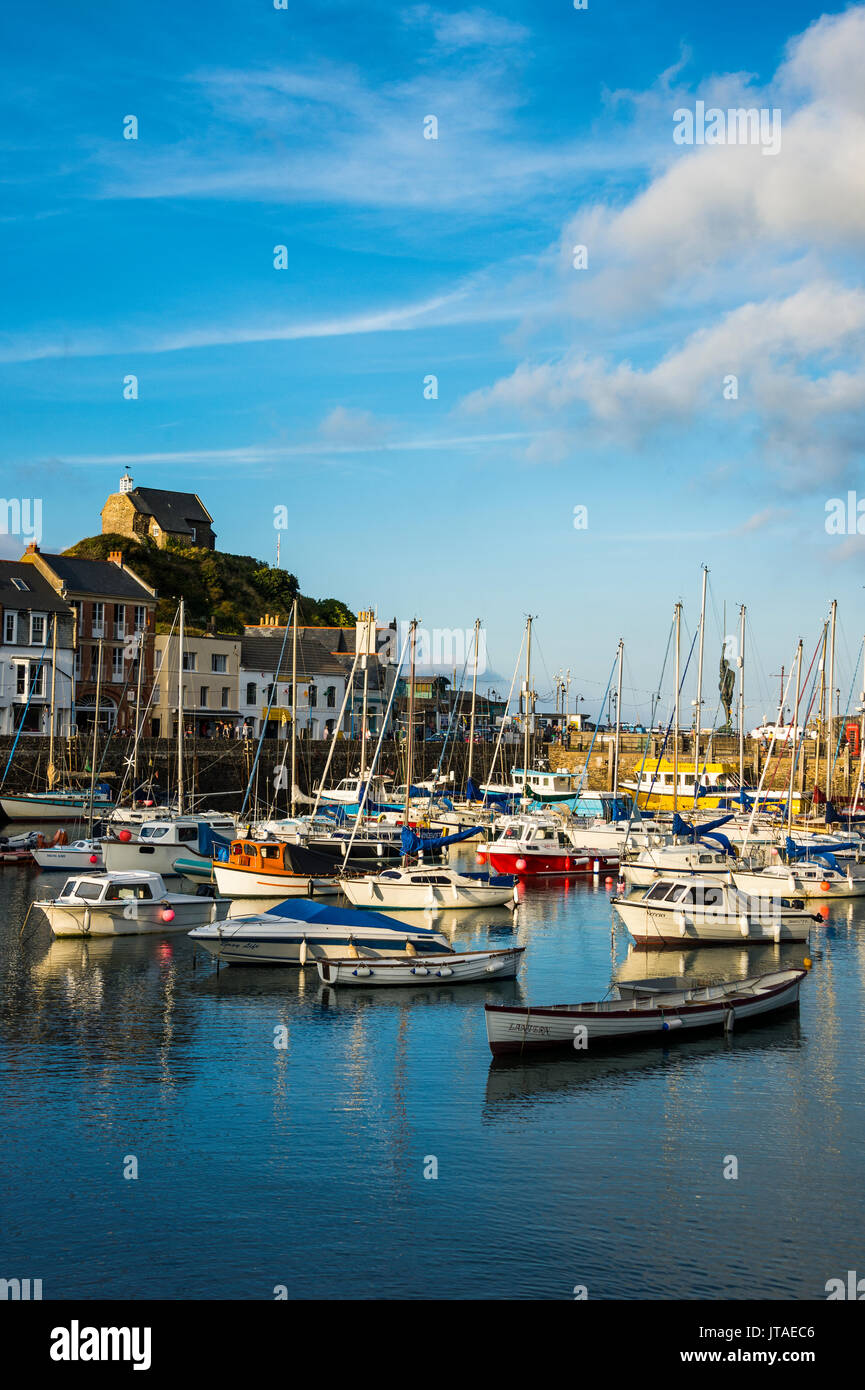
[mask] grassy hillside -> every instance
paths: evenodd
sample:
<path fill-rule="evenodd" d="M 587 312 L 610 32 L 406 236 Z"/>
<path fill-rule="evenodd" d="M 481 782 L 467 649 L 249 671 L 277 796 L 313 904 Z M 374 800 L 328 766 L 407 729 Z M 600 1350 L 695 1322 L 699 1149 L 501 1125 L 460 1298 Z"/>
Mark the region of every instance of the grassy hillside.
<path fill-rule="evenodd" d="M 128 537 L 109 533 L 82 540 L 63 553 L 85 558 L 106 559 L 110 551 L 121 550 L 126 564 L 158 592 L 157 625 L 171 625 L 181 594 L 186 600 L 186 616 L 190 629 L 207 630 L 212 619 L 220 633 L 240 633 L 245 623 L 258 623 L 264 614 L 279 614 L 285 621 L 299 588 L 296 576 L 249 556 L 239 556 L 174 542 L 166 549 L 159 549 L 151 539 L 136 543 Z M 317 626 L 352 624 L 356 614 L 338 599 L 313 599 L 299 594 L 299 622 Z"/>

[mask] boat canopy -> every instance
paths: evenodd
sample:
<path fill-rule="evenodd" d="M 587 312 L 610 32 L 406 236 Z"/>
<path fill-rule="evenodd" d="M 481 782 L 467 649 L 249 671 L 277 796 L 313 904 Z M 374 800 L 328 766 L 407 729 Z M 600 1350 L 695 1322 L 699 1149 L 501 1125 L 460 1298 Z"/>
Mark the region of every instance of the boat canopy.
<path fill-rule="evenodd" d="M 442 837 L 427 837 L 419 836 L 409 827 L 403 827 L 401 834 L 401 847 L 404 855 L 411 855 L 416 853 L 420 850 L 432 850 L 451 844 L 463 841 L 481 834 L 484 828 L 480 826 L 471 826 L 456 833 Z"/>
<path fill-rule="evenodd" d="M 812 861 L 817 862 L 841 874 L 845 871 L 836 858 L 836 853 L 859 847 L 855 842 L 843 844 L 833 844 L 832 850 L 818 850 L 812 845 L 800 846 L 788 835 L 785 841 L 785 846 L 788 864 L 800 861 Z"/>
<path fill-rule="evenodd" d="M 465 796 L 466 801 L 481 801 L 485 804 L 511 810 L 514 806 L 519 804 L 521 793 L 496 793 L 482 790 L 473 779 L 469 778 L 466 783 Z"/>

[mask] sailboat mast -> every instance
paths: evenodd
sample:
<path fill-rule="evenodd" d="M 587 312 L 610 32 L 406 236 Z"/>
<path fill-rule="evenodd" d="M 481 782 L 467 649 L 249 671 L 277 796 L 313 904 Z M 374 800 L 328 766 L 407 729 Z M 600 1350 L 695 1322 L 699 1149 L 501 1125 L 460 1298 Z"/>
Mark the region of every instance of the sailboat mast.
<path fill-rule="evenodd" d="M 361 757 L 360 776 L 361 786 L 365 781 L 366 774 L 367 748 L 368 666 L 370 622 L 371 610 L 367 610 L 359 615 L 363 628 L 361 664 L 362 670 L 362 703 L 360 727 L 361 743 Z"/>
<path fill-rule="evenodd" d="M 49 737 L 48 778 L 49 790 L 55 781 L 54 755 L 56 710 L 55 703 L 57 652 L 57 613 L 53 617 L 52 656 Z"/>
<path fill-rule="evenodd" d="M 619 639 L 618 651 L 617 708 L 613 771 L 613 782 L 612 789 L 615 795 L 618 791 L 621 726 L 621 703 L 623 679 L 623 662 L 624 644 L 623 639 Z"/>
<path fill-rule="evenodd" d="M 296 744 L 297 720 L 297 597 L 293 604 L 292 677 L 292 709 L 291 732 L 291 779 L 290 802 L 290 815 L 294 817 L 296 809 Z"/>
<path fill-rule="evenodd" d="M 745 633 L 746 611 L 745 605 L 741 605 L 740 612 L 739 652 L 737 658 L 737 665 L 739 669 L 739 705 L 738 712 L 739 734 L 739 780 L 740 788 L 744 787 L 744 745 L 745 733 L 744 729 L 745 717 L 744 682 L 745 654 Z"/>
<path fill-rule="evenodd" d="M 801 694 L 801 674 L 803 650 L 803 642 L 800 638 L 797 650 L 797 665 L 796 688 L 790 770 L 790 783 L 788 805 L 788 834 L 792 829 L 793 784 L 798 742 L 798 725 Z"/>
<path fill-rule="evenodd" d="M 826 748 L 826 774 L 825 795 L 827 803 L 831 800 L 832 790 L 832 765 L 834 758 L 834 746 L 833 725 L 834 703 L 835 651 L 837 609 L 837 600 L 833 600 L 831 606 L 829 660 L 828 706 L 829 710 L 827 743 Z"/>
<path fill-rule="evenodd" d="M 93 743 L 91 753 L 91 774 L 87 839 L 92 838 L 93 832 L 95 788 L 98 747 L 98 737 L 101 691 L 103 639 L 99 638 L 97 646 L 97 671 L 94 724 Z"/>
<path fill-rule="evenodd" d="M 408 827 L 410 816 L 411 786 L 413 771 L 414 700 L 415 680 L 415 636 L 417 624 L 417 620 L 413 619 L 410 625 L 410 660 L 406 767 L 406 792 L 404 814 L 404 826 Z"/>
<path fill-rule="evenodd" d="M 143 628 L 138 634 L 136 693 L 135 716 L 135 730 L 133 748 L 133 784 L 137 787 L 138 775 L 138 748 L 140 736 L 140 714 L 143 668 L 143 658 L 145 634 Z"/>
<path fill-rule="evenodd" d="M 674 712 L 674 735 L 673 806 L 674 813 L 678 808 L 678 763 L 680 712 L 680 648 L 681 604 L 677 602 L 674 607 L 675 623 L 675 689 Z"/>
<path fill-rule="evenodd" d="M 532 618 L 530 614 L 527 619 L 527 639 L 526 672 L 524 710 L 524 780 L 523 791 L 525 796 L 528 788 L 528 777 L 530 761 L 530 737 L 529 733 L 531 678 L 531 650 Z"/>
<path fill-rule="evenodd" d="M 184 749 L 184 727 L 183 704 L 184 691 L 183 676 L 184 646 L 184 622 L 185 610 L 184 599 L 181 597 L 179 611 L 178 642 L 179 646 L 178 667 L 178 721 L 177 736 L 178 782 L 177 798 L 178 812 L 182 816 L 184 807 L 184 769 L 183 765 Z"/>
<path fill-rule="evenodd" d="M 476 708 L 476 697 L 478 666 L 478 647 L 480 623 L 479 617 L 475 622 L 474 629 L 474 656 L 471 709 L 467 779 L 472 778 L 475 724 Z"/>
<path fill-rule="evenodd" d="M 859 803 L 863 772 L 865 765 L 865 639 L 863 639 L 863 679 L 859 705 L 860 717 L 860 757 L 855 794 L 853 804 L 852 813 L 855 817 Z"/>
<path fill-rule="evenodd" d="M 695 753 L 694 776 L 695 802 L 696 806 L 700 772 L 700 749 L 704 648 L 706 600 L 708 568 L 703 565 L 701 605 L 699 650 L 698 655 L 698 667 L 694 730 L 695 730 Z"/>

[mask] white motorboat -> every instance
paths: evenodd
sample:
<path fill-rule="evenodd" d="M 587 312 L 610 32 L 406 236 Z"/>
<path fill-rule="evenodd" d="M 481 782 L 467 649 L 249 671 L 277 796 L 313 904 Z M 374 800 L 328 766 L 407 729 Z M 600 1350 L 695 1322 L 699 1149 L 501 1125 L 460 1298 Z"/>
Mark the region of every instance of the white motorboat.
<path fill-rule="evenodd" d="M 514 876 L 461 872 L 449 867 L 419 867 L 388 869 L 377 875 L 345 875 L 339 879 L 340 889 L 352 904 L 363 907 L 432 910 L 439 908 L 466 909 L 518 902 L 518 889 Z"/>
<path fill-rule="evenodd" d="M 758 897 L 741 893 L 732 885 L 712 878 L 670 875 L 627 897 L 616 897 L 611 900 L 615 911 L 637 944 L 653 946 L 667 944 L 681 947 L 687 941 L 704 943 L 807 941 L 814 916 L 806 913 L 804 899 L 790 897 L 788 892 Z"/>
<path fill-rule="evenodd" d="M 229 907 L 226 900 L 168 892 L 160 874 L 141 870 L 125 872 L 88 873 L 69 878 L 55 899 L 36 900 L 34 905 L 42 909 L 48 919 L 54 936 L 112 936 L 186 931 L 214 920 Z"/>
<path fill-rule="evenodd" d="M 291 899 L 263 913 L 212 923 L 190 932 L 190 937 L 224 963 L 302 966 L 323 958 L 343 959 L 354 951 L 365 956 L 450 956 L 454 952 L 446 936 L 428 927 L 407 926 L 377 913 L 335 907 L 306 899 Z"/>
<path fill-rule="evenodd" d="M 700 844 L 669 844 L 644 849 L 620 865 L 620 875 L 629 887 L 649 885 L 664 876 L 692 873 L 703 876 L 728 875 L 734 861 L 724 853 Z"/>
<path fill-rule="evenodd" d="M 117 806 L 108 818 L 107 823 L 111 833 L 116 834 L 123 829 L 128 829 L 136 833 L 140 830 L 141 826 L 156 821 L 163 821 L 176 818 L 179 813 L 176 807 L 154 804 Z M 215 833 L 231 837 L 235 832 L 235 818 L 232 814 L 216 811 L 197 810 L 185 814 L 191 814 L 200 823 L 209 825 Z"/>
<path fill-rule="evenodd" d="M 865 895 L 865 863 L 839 858 L 834 865 L 806 860 L 788 864 L 776 863 L 757 871 L 733 871 L 732 878 L 737 890 L 751 895 L 765 895 L 781 893 L 790 896 L 823 899 L 843 899 Z"/>
<path fill-rule="evenodd" d="M 429 986 L 467 982 L 487 982 L 493 979 L 515 978 L 525 947 L 514 947 L 496 950 L 457 952 L 449 956 L 381 957 L 370 959 L 359 956 L 317 961 L 318 974 L 324 984 L 339 986 L 366 987 Z"/>
<path fill-rule="evenodd" d="M 485 1011 L 488 1042 L 494 1056 L 545 1050 L 558 1047 L 570 1049 L 576 1058 L 584 1058 L 605 1044 L 639 1043 L 654 1039 L 666 1042 L 684 1032 L 716 1028 L 727 1030 L 797 1004 L 800 986 L 808 971 L 795 968 L 720 984 L 677 987 L 681 981 L 663 979 L 638 981 L 629 986 L 617 985 L 615 998 L 578 1004 L 535 1007 L 486 1004 Z"/>
<path fill-rule="evenodd" d="M 126 871 L 139 868 L 166 875 L 177 874 L 176 863 L 179 859 L 200 859 L 208 862 L 212 856 L 215 835 L 219 838 L 212 821 L 195 816 L 156 819 L 141 825 L 137 835 L 127 829 L 120 830 L 117 836 L 102 840 L 105 865 L 109 871 Z"/>
<path fill-rule="evenodd" d="M 42 869 L 67 871 L 73 869 L 87 870 L 102 869 L 104 865 L 101 842 L 94 839 L 81 839 L 68 844 L 60 844 L 38 847 L 33 850 L 33 857 Z"/>

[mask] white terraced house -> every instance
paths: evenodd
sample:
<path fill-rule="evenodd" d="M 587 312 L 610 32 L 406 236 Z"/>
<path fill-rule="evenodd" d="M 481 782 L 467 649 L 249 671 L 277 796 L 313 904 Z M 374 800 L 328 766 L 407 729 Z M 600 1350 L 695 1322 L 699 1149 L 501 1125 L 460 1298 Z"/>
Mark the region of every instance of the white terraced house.
<path fill-rule="evenodd" d="M 68 737 L 72 720 L 74 674 L 73 633 L 73 613 L 44 576 L 27 563 L 0 560 L 0 733 L 48 734 L 53 683 L 55 707 L 55 734 Z M 56 622 L 56 647 L 53 639 Z"/>

